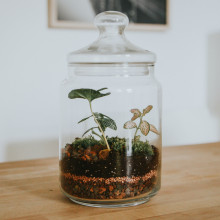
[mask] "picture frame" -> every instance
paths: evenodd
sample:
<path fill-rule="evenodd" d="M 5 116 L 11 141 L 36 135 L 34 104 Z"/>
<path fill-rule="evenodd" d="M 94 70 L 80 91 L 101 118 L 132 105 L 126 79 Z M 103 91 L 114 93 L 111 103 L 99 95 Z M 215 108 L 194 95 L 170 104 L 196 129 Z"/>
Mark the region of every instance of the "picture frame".
<path fill-rule="evenodd" d="M 77 29 L 93 29 L 95 28 L 92 23 L 96 14 L 98 14 L 94 12 L 98 11 L 98 13 L 102 11 L 102 9 L 100 6 L 100 2 L 112 2 L 116 1 L 117 5 L 120 0 L 79 0 L 81 1 L 73 0 L 48 0 L 48 27 L 51 28 Z M 127 4 L 128 6 L 127 1 L 130 5 L 134 4 L 136 5 L 132 7 L 135 9 L 137 23 L 133 17 L 135 17 L 135 13 L 132 14 L 132 10 L 127 7 L 128 11 L 128 14 L 124 11 L 120 11 L 128 15 L 129 19 L 131 21 L 133 18 L 134 22 L 128 24 L 128 30 L 139 30 L 158 31 L 162 31 L 167 29 L 169 25 L 169 0 L 121 0 Z M 98 8 L 95 7 L 95 1 L 99 1 Z M 91 11 L 91 4 L 94 3 L 93 9 Z M 75 9 L 75 14 L 70 11 L 72 6 L 73 12 Z M 83 7 L 84 12 L 80 11 Z M 85 20 L 89 20 L 90 24 Z M 143 22 L 148 19 L 146 23 Z M 129 17 L 129 12 L 131 16 Z"/>

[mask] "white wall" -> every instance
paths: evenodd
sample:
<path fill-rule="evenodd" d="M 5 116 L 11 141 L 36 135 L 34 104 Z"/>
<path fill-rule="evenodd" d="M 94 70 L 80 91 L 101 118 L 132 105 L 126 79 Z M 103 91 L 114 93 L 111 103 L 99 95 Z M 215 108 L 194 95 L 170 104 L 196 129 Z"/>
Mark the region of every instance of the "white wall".
<path fill-rule="evenodd" d="M 47 28 L 47 0 L 0 0 L 0 114 L 0 161 L 6 161 L 54 156 L 58 154 L 59 108 L 59 84 L 66 76 L 67 71 L 66 62 L 66 53 L 78 49 L 96 38 L 97 32 L 93 30 L 73 30 L 51 29 Z M 156 52 L 158 59 L 156 67 L 156 75 L 163 87 L 163 142 L 164 146 L 220 141 L 220 55 L 220 0 L 170 0 L 170 28 L 163 32 L 127 32 L 128 38 L 139 46 Z"/>

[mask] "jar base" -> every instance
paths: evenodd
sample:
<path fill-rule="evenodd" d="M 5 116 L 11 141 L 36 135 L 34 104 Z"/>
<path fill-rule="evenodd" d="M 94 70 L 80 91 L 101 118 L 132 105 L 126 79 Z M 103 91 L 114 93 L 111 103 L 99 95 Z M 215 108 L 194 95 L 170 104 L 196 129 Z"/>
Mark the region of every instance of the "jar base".
<path fill-rule="evenodd" d="M 159 190 L 159 188 L 155 188 L 149 193 L 145 196 L 137 196 L 134 198 L 130 199 L 126 199 L 120 200 L 121 199 L 113 200 L 96 200 L 84 199 L 77 197 L 72 196 L 67 193 L 61 188 L 62 193 L 69 198 L 72 202 L 82 205 L 91 207 L 104 208 L 115 208 L 135 206 L 143 204 L 148 202 L 151 198 L 152 197 L 156 195 Z"/>

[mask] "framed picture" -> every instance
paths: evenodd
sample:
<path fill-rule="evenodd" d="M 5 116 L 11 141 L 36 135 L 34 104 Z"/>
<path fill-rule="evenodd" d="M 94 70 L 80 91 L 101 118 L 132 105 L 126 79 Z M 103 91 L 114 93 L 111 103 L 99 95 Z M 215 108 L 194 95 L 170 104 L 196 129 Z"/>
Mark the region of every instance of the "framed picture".
<path fill-rule="evenodd" d="M 90 28 L 94 28 L 93 23 L 95 15 L 104 11 L 119 11 L 126 14 L 128 16 L 130 23 L 128 29 L 133 30 L 163 30 L 167 28 L 169 23 L 169 18 L 168 14 L 169 10 L 169 5 L 168 0 L 79 0 L 48 0 L 48 23 L 49 27 L 54 28 L 75 28 L 81 29 Z"/>

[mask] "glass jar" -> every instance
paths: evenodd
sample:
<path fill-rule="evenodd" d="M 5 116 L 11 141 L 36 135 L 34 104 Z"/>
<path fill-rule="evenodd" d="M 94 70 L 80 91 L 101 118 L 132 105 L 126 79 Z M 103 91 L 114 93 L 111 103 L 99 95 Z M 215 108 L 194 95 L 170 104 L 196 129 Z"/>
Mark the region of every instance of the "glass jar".
<path fill-rule="evenodd" d="M 96 16 L 95 23 L 100 32 L 99 39 L 86 48 L 72 53 L 68 55 L 69 77 L 61 84 L 61 118 L 60 149 L 60 184 L 62 192 L 74 202 L 88 206 L 103 207 L 117 207 L 137 205 L 147 201 L 160 190 L 161 170 L 161 89 L 154 76 L 155 55 L 149 51 L 143 50 L 133 45 L 125 38 L 124 30 L 128 23 L 127 16 L 118 12 L 108 11 Z"/>

